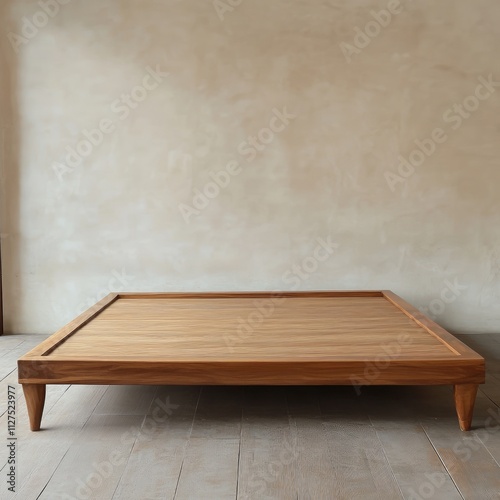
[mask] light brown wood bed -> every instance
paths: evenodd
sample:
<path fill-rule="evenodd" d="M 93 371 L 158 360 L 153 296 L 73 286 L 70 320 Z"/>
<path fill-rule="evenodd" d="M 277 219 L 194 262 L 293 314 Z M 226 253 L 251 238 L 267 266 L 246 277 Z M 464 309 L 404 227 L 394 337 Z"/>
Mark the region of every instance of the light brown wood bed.
<path fill-rule="evenodd" d="M 484 359 L 434 322 L 390 291 L 330 292 L 130 293 L 111 294 L 18 360 L 19 381 L 23 386 L 32 431 L 40 429 L 47 384 L 294 385 L 453 385 L 456 408 L 461 429 L 469 431 L 478 385 L 485 381 Z"/>

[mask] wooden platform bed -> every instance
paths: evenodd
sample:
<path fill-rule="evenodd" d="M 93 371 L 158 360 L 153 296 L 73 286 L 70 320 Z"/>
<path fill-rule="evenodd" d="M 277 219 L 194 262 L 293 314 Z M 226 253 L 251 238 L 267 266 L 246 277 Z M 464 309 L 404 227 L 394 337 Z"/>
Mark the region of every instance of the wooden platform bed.
<path fill-rule="evenodd" d="M 389 290 L 352 292 L 145 293 L 122 293 L 109 295 L 18 360 L 19 381 L 23 386 L 32 431 L 40 430 L 46 384 L 265 385 L 453 385 L 456 409 L 461 430 L 469 430 L 478 386 L 485 381 L 484 359 L 453 336 Z"/>

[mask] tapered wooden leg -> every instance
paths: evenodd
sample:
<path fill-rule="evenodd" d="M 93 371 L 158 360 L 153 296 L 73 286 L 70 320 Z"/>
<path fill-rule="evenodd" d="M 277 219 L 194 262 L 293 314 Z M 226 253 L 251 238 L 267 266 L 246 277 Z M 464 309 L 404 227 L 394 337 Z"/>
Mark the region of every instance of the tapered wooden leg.
<path fill-rule="evenodd" d="M 471 428 L 474 406 L 479 385 L 477 384 L 460 384 L 454 386 L 454 395 L 456 410 L 458 416 L 460 428 L 463 431 L 469 431 Z"/>
<path fill-rule="evenodd" d="M 31 431 L 39 431 L 42 417 L 45 400 L 46 388 L 46 384 L 23 384 L 23 390 L 26 401 L 30 424 Z"/>

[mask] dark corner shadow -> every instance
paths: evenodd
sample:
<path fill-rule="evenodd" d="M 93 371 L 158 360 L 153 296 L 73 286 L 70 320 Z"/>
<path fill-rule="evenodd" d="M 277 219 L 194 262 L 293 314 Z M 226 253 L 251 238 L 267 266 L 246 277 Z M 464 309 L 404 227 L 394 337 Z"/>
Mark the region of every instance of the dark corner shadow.
<path fill-rule="evenodd" d="M 0 216 L 1 248 L 3 291 L 3 333 L 13 333 L 13 319 L 17 314 L 17 310 L 20 306 L 19 301 L 15 299 L 15 291 L 19 289 L 20 270 L 19 251 L 20 180 L 19 176 L 20 164 L 20 140 L 18 98 L 18 56 L 12 46 L 8 37 L 9 33 L 18 31 L 16 23 L 11 16 L 11 2 L 1 1 L 0 6 Z"/>

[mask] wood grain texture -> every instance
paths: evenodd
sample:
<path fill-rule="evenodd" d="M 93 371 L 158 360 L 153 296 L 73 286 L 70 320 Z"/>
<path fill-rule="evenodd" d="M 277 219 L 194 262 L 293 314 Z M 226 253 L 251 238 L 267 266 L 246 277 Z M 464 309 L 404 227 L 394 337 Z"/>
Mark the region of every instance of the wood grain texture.
<path fill-rule="evenodd" d="M 296 481 L 296 467 L 297 457 L 296 434 L 290 424 L 289 410 L 285 391 L 276 387 L 253 387 L 245 389 L 240 446 L 238 485 L 238 499 L 245 500 L 250 500 L 254 498 L 284 500 L 296 497 L 297 486 Z"/>
<path fill-rule="evenodd" d="M 212 442 L 225 441 L 223 429 L 235 414 L 235 408 L 241 401 L 243 417 L 239 458 L 236 453 L 223 454 L 228 461 L 218 476 L 211 476 L 209 470 L 191 466 L 190 481 L 182 485 L 184 497 L 215 498 L 220 490 L 233 491 L 235 475 L 228 469 L 238 467 L 238 498 L 309 498 L 299 492 L 325 492 L 325 498 L 358 498 L 390 498 L 394 491 L 391 468 L 405 499 L 432 498 L 442 500 L 498 498 L 500 470 L 500 413 L 493 401 L 500 392 L 500 378 L 489 377 L 487 391 L 480 390 L 477 397 L 473 431 L 463 434 L 458 428 L 452 404 L 452 387 L 366 387 L 358 394 L 349 386 L 291 387 L 247 387 L 241 388 L 205 387 L 196 440 L 201 448 L 212 449 Z M 88 463 L 99 463 L 118 447 L 117 435 L 128 441 L 138 434 L 125 467 L 117 466 L 90 498 L 125 500 L 174 498 L 191 432 L 193 417 L 199 400 L 200 386 L 159 386 L 141 426 L 136 419 L 146 410 L 150 387 L 141 396 L 139 387 L 112 387 L 118 391 L 106 394 L 107 386 L 57 386 L 49 388 L 45 405 L 44 432 L 29 432 L 24 397 L 19 399 L 17 408 L 19 449 L 18 498 L 60 498 L 60 491 L 75 497 L 78 479 L 86 480 L 89 473 Z M 495 346 L 500 336 L 489 335 L 461 336 L 464 341 L 485 355 L 492 364 L 500 361 L 500 351 Z M 91 414 L 90 428 L 83 431 L 92 444 L 80 450 L 82 429 Z M 21 335 L 28 345 L 41 341 L 33 335 Z M 0 455 L 0 474 L 5 474 L 6 452 Z M 245 394 L 243 400 L 231 401 L 240 390 Z M 15 368 L 15 359 L 8 357 L 9 370 Z M 7 428 L 5 415 L 0 420 L 0 428 Z M 198 478 L 204 486 L 203 495 L 199 495 Z M 231 428 L 228 441 L 238 439 Z M 381 443 L 383 450 L 375 443 L 374 430 Z M 0 384 L 4 393 L 8 382 L 5 378 Z M 330 491 L 332 476 L 338 480 Z M 102 398 L 107 397 L 114 402 L 108 405 Z M 99 432 L 104 439 L 94 439 Z M 114 491 L 106 484 L 117 485 Z M 118 416 L 113 405 L 123 414 Z M 317 457 L 329 457 L 324 462 Z"/>
<path fill-rule="evenodd" d="M 238 479 L 238 461 L 240 445 L 239 439 L 218 439 L 210 437 L 204 438 L 191 438 L 186 449 L 183 463 L 174 497 L 177 500 L 205 499 L 210 500 L 233 500 L 237 497 Z"/>
<path fill-rule="evenodd" d="M 0 346 L 0 359 L 15 348 L 21 345 L 25 341 L 22 337 L 18 335 L 6 335 L 1 339 Z"/>
<path fill-rule="evenodd" d="M 402 385 L 479 384 L 484 382 L 484 359 L 457 339 L 391 292 L 387 291 L 323 292 L 270 292 L 150 294 L 111 294 L 18 361 L 20 383 L 130 384 L 289 385 L 347 384 L 378 385 Z"/>
<path fill-rule="evenodd" d="M 459 384 L 454 386 L 454 396 L 457 413 L 461 430 L 465 431 L 469 431 L 471 428 L 474 406 L 479 386 L 476 384 Z"/>
<path fill-rule="evenodd" d="M 105 354 L 106 358 L 185 360 L 241 360 L 294 358 L 298 359 L 369 355 L 386 356 L 391 349 L 399 355 L 411 354 L 431 357 L 450 356 L 450 348 L 428 333 L 382 297 L 313 297 L 287 298 L 276 304 L 272 299 L 224 298 L 119 299 L 98 315 L 94 320 L 80 328 L 77 335 L 70 336 L 50 354 L 52 359 L 64 358 L 99 359 Z M 123 341 L 127 342 L 127 351 L 120 346 Z"/>
<path fill-rule="evenodd" d="M 23 391 L 26 401 L 29 417 L 31 431 L 39 431 L 45 402 L 46 389 L 46 385 L 42 384 L 23 384 Z"/>
<path fill-rule="evenodd" d="M 112 292 L 102 299 L 93 306 L 88 309 L 43 342 L 41 343 L 34 349 L 27 354 L 30 356 L 46 355 L 56 348 L 82 327 L 103 311 L 107 307 L 118 299 L 118 295 Z"/>
<path fill-rule="evenodd" d="M 431 335 L 448 346 L 449 349 L 459 354 L 466 355 L 473 358 L 482 359 L 480 355 L 476 353 L 454 336 L 428 317 L 423 313 L 397 295 L 390 291 L 384 291 L 382 295 L 402 312 L 414 321 Z"/>
<path fill-rule="evenodd" d="M 462 500 L 462 498 L 419 423 L 411 420 L 399 422 L 391 421 L 384 424 L 375 424 L 376 433 L 383 447 L 385 454 L 405 499 L 432 498 L 443 500 Z M 395 407 L 399 403 L 395 401 L 391 406 Z M 430 496 L 434 490 L 435 494 Z"/>
<path fill-rule="evenodd" d="M 140 415 L 92 415 L 87 421 L 78 436 L 71 444 L 59 464 L 55 472 L 38 498 L 40 500 L 53 500 L 59 498 L 111 498 L 125 469 L 127 461 L 136 440 L 134 430 L 139 428 L 144 417 Z"/>
<path fill-rule="evenodd" d="M 458 359 L 437 358 L 430 360 L 424 357 L 416 358 L 412 361 L 400 360 L 393 360 L 382 370 L 375 372 L 376 376 L 366 378 L 366 368 L 370 358 L 365 361 L 362 357 L 351 361 L 306 361 L 288 360 L 269 362 L 261 361 L 251 362 L 228 362 L 148 361 L 84 360 L 78 361 L 67 359 L 54 360 L 41 366 L 36 376 L 27 373 L 23 365 L 19 364 L 19 382 L 24 383 L 118 384 L 235 385 L 354 385 L 361 380 L 366 385 L 436 385 L 466 383 L 482 383 L 484 379 L 484 367 Z"/>
<path fill-rule="evenodd" d="M 443 419 L 437 422 L 428 422 L 423 425 L 427 435 L 441 459 L 448 472 L 452 477 L 463 498 L 467 499 L 498 500 L 500 489 L 500 482 L 499 465 L 477 437 L 472 433 L 464 433 L 451 424 L 451 419 Z M 435 498 L 440 498 L 439 489 L 435 489 Z"/>
<path fill-rule="evenodd" d="M 372 426 L 364 424 L 352 423 L 329 418 L 299 417 L 293 418 L 297 429 L 297 446 L 299 451 L 297 455 L 297 476 L 299 498 L 322 498 L 363 499 L 372 500 L 379 499 L 396 500 L 402 497 L 391 468 L 384 454 L 382 446 Z"/>
<path fill-rule="evenodd" d="M 199 399 L 200 387 L 182 387 L 162 386 L 157 388 L 154 400 L 139 431 L 124 472 L 112 498 L 118 500 L 129 498 L 159 499 L 174 498 L 177 485 L 185 455 L 186 448 L 191 436 L 193 421 Z M 129 410 L 137 413 L 137 407 Z"/>
<path fill-rule="evenodd" d="M 38 344 L 48 337 L 45 335 L 13 335 L 7 334 L 2 337 L 0 343 L 0 380 L 9 375 L 15 368 L 15 364 L 19 358 L 34 348 Z"/>
<path fill-rule="evenodd" d="M 66 390 L 67 386 L 60 385 L 53 387 L 47 393 L 44 416 L 44 429 L 51 432 L 30 432 L 28 425 L 22 425 L 28 420 L 24 397 L 18 403 L 18 416 L 17 434 L 19 446 L 18 477 L 18 499 L 37 498 L 61 462 L 61 460 L 79 433 L 105 391 L 106 386 L 71 386 Z M 79 473 L 77 468 L 71 476 L 76 480 Z M 33 490 L 38 493 L 33 496 Z M 51 498 L 60 498 L 56 496 Z"/>
<path fill-rule="evenodd" d="M 137 499 L 173 499 L 184 458 L 186 448 L 190 438 L 190 432 L 192 425 L 192 417 L 173 415 L 164 421 L 158 422 L 147 418 L 136 440 L 119 483 L 112 498 L 118 500 L 126 498 Z"/>

